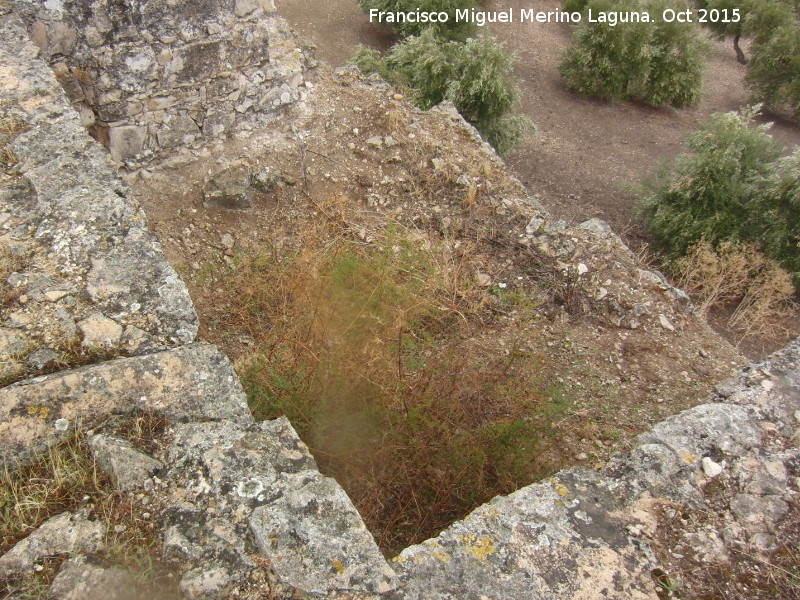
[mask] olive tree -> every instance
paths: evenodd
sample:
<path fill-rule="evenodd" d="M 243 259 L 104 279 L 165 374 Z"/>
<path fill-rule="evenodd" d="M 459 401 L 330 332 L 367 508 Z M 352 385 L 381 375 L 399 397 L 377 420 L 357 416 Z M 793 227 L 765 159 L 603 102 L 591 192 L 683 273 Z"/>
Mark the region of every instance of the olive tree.
<path fill-rule="evenodd" d="M 663 10 L 669 7 L 679 10 L 676 5 L 663 0 L 652 0 L 646 7 L 656 21 L 620 23 L 612 27 L 608 23 L 583 20 L 573 34 L 573 40 L 560 65 L 560 72 L 568 87 L 582 94 L 609 100 L 637 99 L 654 106 L 672 105 L 678 107 L 694 104 L 698 101 L 702 85 L 703 55 L 705 47 L 694 25 L 676 22 L 667 22 L 661 17 Z M 595 14 L 602 12 L 628 13 L 641 11 L 641 6 L 634 0 L 589 0 L 585 6 Z"/>
<path fill-rule="evenodd" d="M 511 73 L 515 57 L 490 35 L 483 35 L 460 42 L 438 39 L 432 31 L 427 30 L 420 35 L 407 38 L 394 46 L 382 57 L 377 51 L 361 48 L 353 61 L 362 71 L 379 73 L 387 80 L 412 88 L 414 101 L 425 110 L 445 100 L 451 100 L 464 118 L 475 126 L 482 135 L 503 155 L 533 126 L 526 117 L 510 115 L 518 101 L 519 92 Z"/>

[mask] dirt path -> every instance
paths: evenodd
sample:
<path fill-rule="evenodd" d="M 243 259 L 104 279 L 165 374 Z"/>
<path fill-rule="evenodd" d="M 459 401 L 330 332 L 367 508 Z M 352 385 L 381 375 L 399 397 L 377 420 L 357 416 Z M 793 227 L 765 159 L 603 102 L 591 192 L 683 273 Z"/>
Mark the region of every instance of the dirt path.
<path fill-rule="evenodd" d="M 369 23 L 368 19 L 358 6 L 356 0 L 326 0 L 310 6 L 308 0 L 276 0 L 275 4 L 280 15 L 287 19 L 294 30 L 313 42 L 318 46 L 317 57 L 334 66 L 341 66 L 352 57 L 359 43 L 382 50 L 386 49 L 396 40 L 390 28 L 378 28 Z"/>
<path fill-rule="evenodd" d="M 713 43 L 708 60 L 704 98 L 699 108 L 686 110 L 656 109 L 631 103 L 611 104 L 582 97 L 569 91 L 560 80 L 558 65 L 560 54 L 569 44 L 570 30 L 567 24 L 514 24 L 495 26 L 495 34 L 520 56 L 515 70 L 522 88 L 521 110 L 537 124 L 539 130 L 513 151 L 506 161 L 517 175 L 551 212 L 571 222 L 579 222 L 594 217 L 603 218 L 635 248 L 639 248 L 645 240 L 641 226 L 634 222 L 631 213 L 635 197 L 627 188 L 655 168 L 662 159 L 673 157 L 683 150 L 686 137 L 712 112 L 735 110 L 747 103 L 747 92 L 743 85 L 744 67 L 737 63 L 728 43 Z M 372 27 L 354 0 L 329 0 L 312 9 L 305 0 L 275 0 L 278 10 L 297 31 L 318 45 L 318 57 L 334 65 L 341 65 L 352 56 L 358 43 L 384 49 L 392 42 L 392 33 Z M 789 144 L 800 144 L 800 128 L 776 123 L 774 133 Z M 531 8 L 530 0 L 490 0 L 486 9 Z M 561 6 L 559 0 L 544 0 L 535 6 L 540 10 L 554 10 Z"/>

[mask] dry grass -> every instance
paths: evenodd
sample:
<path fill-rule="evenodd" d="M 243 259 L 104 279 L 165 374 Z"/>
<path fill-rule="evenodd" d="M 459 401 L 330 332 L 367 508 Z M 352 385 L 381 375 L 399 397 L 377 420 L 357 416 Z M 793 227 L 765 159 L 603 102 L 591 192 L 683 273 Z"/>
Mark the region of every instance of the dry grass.
<path fill-rule="evenodd" d="M 729 561 L 704 563 L 693 561 L 685 563 L 679 571 L 677 594 L 671 596 L 689 600 L 800 600 L 800 514 L 797 503 L 792 503 L 789 515 L 779 526 L 780 531 L 776 533 L 778 548 L 764 555 L 760 552 L 731 548 Z"/>
<path fill-rule="evenodd" d="M 22 120 L 8 116 L 0 116 L 0 170 L 8 174 L 12 174 L 14 165 L 19 161 L 7 144 L 20 134 L 27 130 L 27 126 Z"/>
<path fill-rule="evenodd" d="M 100 472 L 90 452 L 86 439 L 79 426 L 70 436 L 18 469 L 5 468 L 0 474 L 0 554 L 5 552 L 49 518 L 63 512 L 81 508 L 90 509 L 92 517 L 101 521 L 107 530 L 104 547 L 95 558 L 102 563 L 125 567 L 135 577 L 137 597 L 150 598 L 157 594 L 159 598 L 171 598 L 168 588 L 172 576 L 166 566 L 158 561 L 159 541 L 154 521 L 141 518 L 141 510 L 134 507 L 130 498 L 114 491 L 108 478 Z M 20 598 L 46 598 L 46 589 L 65 557 L 46 557 L 41 570 L 20 579 L 0 581 L 0 592 Z M 134 438 L 137 444 L 146 446 L 163 426 L 163 421 L 150 415 L 142 415 L 124 422 L 116 429 L 121 433 L 141 432 L 141 438 Z"/>
<path fill-rule="evenodd" d="M 370 230 L 371 245 L 338 220 L 348 211 L 344 201 L 334 210 L 331 202 L 322 208 L 337 224 L 321 222 L 308 227 L 299 251 L 288 257 L 275 252 L 241 257 L 238 266 L 218 289 L 237 289 L 237 299 L 220 328 L 252 338 L 254 348 L 235 362 L 257 419 L 287 415 L 326 473 L 335 477 L 348 492 L 385 553 L 391 556 L 409 544 L 424 540 L 498 493 L 507 493 L 550 472 L 540 459 L 556 437 L 556 423 L 570 403 L 544 365 L 544 356 L 526 344 L 526 330 L 533 322 L 531 302 L 524 294 L 474 285 L 469 244 L 457 244 L 397 226 Z M 512 310 L 520 312 L 516 325 L 499 337 L 491 333 L 494 321 Z"/>
<path fill-rule="evenodd" d="M 13 254 L 7 245 L 0 243 L 0 308 L 7 306 L 12 300 L 16 298 L 19 292 L 14 289 L 8 284 L 7 280 L 10 275 L 22 268 L 23 262 L 19 257 Z M 20 361 L 18 356 L 9 356 L 7 355 L 0 359 L 0 384 L 4 385 L 19 378 L 24 372 L 25 368 L 24 364 Z"/>
<path fill-rule="evenodd" d="M 795 289 L 790 276 L 777 262 L 764 256 L 754 244 L 723 242 L 716 248 L 706 241 L 701 241 L 690 249 L 686 256 L 675 262 L 674 269 L 679 277 L 678 284 L 688 292 L 699 304 L 699 311 L 704 314 L 718 307 L 734 307 L 727 326 L 739 332 L 742 338 L 752 335 L 769 335 L 777 333 L 784 321 L 798 311 L 795 301 Z"/>
<path fill-rule="evenodd" d="M 93 75 L 89 68 L 75 66 L 70 69 L 70 72 L 73 78 L 79 82 L 86 85 L 91 85 L 94 79 Z"/>

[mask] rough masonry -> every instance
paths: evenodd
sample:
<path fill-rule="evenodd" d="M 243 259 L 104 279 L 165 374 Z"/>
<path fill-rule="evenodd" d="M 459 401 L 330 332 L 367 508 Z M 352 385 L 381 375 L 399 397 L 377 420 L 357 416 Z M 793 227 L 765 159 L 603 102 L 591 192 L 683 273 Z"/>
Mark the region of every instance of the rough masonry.
<path fill-rule="evenodd" d="M 144 161 L 160 152 L 203 143 L 242 130 L 262 127 L 275 118 L 277 109 L 297 100 L 303 79 L 303 55 L 284 20 L 276 14 L 273 0 L 202 0 L 180 3 L 170 0 L 95 0 L 88 2 L 73 0 L 15 0 L 15 10 L 24 20 L 31 36 L 81 116 L 81 121 L 108 149 L 116 162 L 137 158 Z"/>
<path fill-rule="evenodd" d="M 120 490 L 147 499 L 159 528 L 163 555 L 181 565 L 177 589 L 184 598 L 361 598 L 522 599 L 657 598 L 658 573 L 664 568 L 661 535 L 686 513 L 704 514 L 707 521 L 679 536 L 684 550 L 723 565 L 737 551 L 759 555 L 775 548 L 782 523 L 797 504 L 800 485 L 800 340 L 721 385 L 706 403 L 660 423 L 602 469 L 575 468 L 487 503 L 431 540 L 408 548 L 392 561 L 385 560 L 346 494 L 334 480 L 321 475 L 311 454 L 285 419 L 256 423 L 249 413 L 244 393 L 228 359 L 212 346 L 195 342 L 197 320 L 184 285 L 169 265 L 106 152 L 87 136 L 82 123 L 18 19 L 0 7 L 0 167 L 0 247 L 3 253 L 4 304 L 0 312 L 0 348 L 7 385 L 0 390 L 0 461 L 10 468 L 79 428 L 93 427 L 89 441 L 98 462 Z M 175 131 L 143 116 L 163 109 L 135 109 L 148 90 L 135 84 L 136 77 L 165 77 L 186 92 L 192 87 L 179 74 L 194 60 L 224 57 L 237 46 L 213 27 L 204 33 L 178 30 L 174 41 L 157 16 L 169 3 L 92 4 L 82 11 L 73 3 L 50 0 L 42 4 L 18 3 L 45 58 L 57 66 L 61 57 L 96 51 L 114 38 L 120 50 L 121 97 L 97 103 L 104 111 L 123 99 L 119 113 L 98 113 L 118 141 L 143 138 L 141 150 L 159 148 L 159 132 Z M 121 568 L 91 562 L 104 541 L 104 526 L 84 509 L 53 516 L 0 558 L 0 579 L 25 576 L 47 557 L 68 555 L 48 592 L 55 598 L 123 597 L 131 579 Z M 172 423 L 166 448 L 158 456 L 101 430 L 108 419 L 141 412 L 163 415 Z M 225 10 L 257 30 L 272 19 L 262 4 L 240 0 Z M 114 31 L 98 8 L 132 18 L 130 32 L 144 23 L 142 41 Z M 541 234 L 542 221 L 530 223 L 529 243 L 554 246 L 558 236 Z M 603 241 L 612 235 L 602 223 L 590 222 L 583 229 Z M 206 0 L 191 5 L 206 16 L 221 6 Z M 152 44 L 176 44 L 160 63 L 157 55 Z M 641 315 L 609 311 L 623 326 Z M 212 135 L 214 119 L 205 112 L 202 135 Z M 177 53 L 184 65 L 165 76 Z M 191 68 L 185 77 L 201 77 Z"/>
<path fill-rule="evenodd" d="M 245 395 L 228 359 L 210 345 L 194 343 L 198 321 L 184 284 L 169 264 L 107 153 L 87 133 L 54 76 L 28 38 L 23 23 L 5 8 L 0 16 L 0 116 L 3 122 L 0 200 L 6 302 L 0 312 L 5 381 L 36 375 L 0 389 L 0 463 L 11 470 L 72 432 L 132 414 L 159 414 L 177 424 L 164 462 L 147 456 L 125 441 L 92 431 L 91 447 L 120 490 L 146 489 L 163 499 L 160 512 L 165 556 L 185 562 L 179 589 L 185 597 L 225 597 L 254 578 L 268 586 L 256 556 L 272 562 L 274 585 L 323 593 L 334 590 L 384 593 L 393 588 L 393 574 L 346 494 L 336 482 L 319 474 L 314 460 L 285 419 L 256 424 L 248 410 Z M 0 559 L 0 579 L 25 576 L 43 557 L 67 553 L 87 556 L 101 548 L 106 531 L 86 510 L 54 516 Z M 77 597 L 91 580 L 93 596 L 116 594 L 121 580 L 119 570 L 90 566 L 79 558 L 65 563 L 51 590 L 56 597 Z M 73 362 L 94 364 L 69 370 Z"/>

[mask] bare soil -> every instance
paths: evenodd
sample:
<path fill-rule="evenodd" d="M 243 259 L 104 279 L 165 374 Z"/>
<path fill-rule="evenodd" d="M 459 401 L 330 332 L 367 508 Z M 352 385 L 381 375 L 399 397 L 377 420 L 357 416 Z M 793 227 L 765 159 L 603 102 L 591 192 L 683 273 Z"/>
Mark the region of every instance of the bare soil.
<path fill-rule="evenodd" d="M 493 25 L 493 33 L 520 57 L 514 70 L 522 91 L 519 111 L 531 118 L 538 130 L 517 146 L 505 160 L 516 175 L 551 213 L 574 224 L 596 217 L 606 220 L 634 251 L 646 254 L 648 237 L 642 225 L 632 217 L 636 198 L 633 187 L 662 163 L 685 151 L 685 140 L 711 113 L 737 110 L 749 103 L 743 80 L 746 68 L 737 62 L 731 43 L 711 40 L 704 82 L 704 98 L 698 107 L 691 109 L 654 108 L 635 103 L 610 103 L 583 97 L 566 89 L 557 70 L 560 57 L 571 41 L 570 25 L 517 23 Z M 390 30 L 373 26 L 354 0 L 331 0 L 312 8 L 303 0 L 276 0 L 276 7 L 296 31 L 316 44 L 318 57 L 336 67 L 344 64 L 354 53 L 358 43 L 384 50 L 394 41 Z M 725 328 L 725 314 L 715 317 L 718 330 L 753 360 L 781 347 L 799 332 L 796 323 L 789 323 L 786 333 L 769 338 L 750 337 L 742 342 L 738 334 Z M 772 114 L 761 119 L 774 122 L 772 133 L 788 146 L 800 144 L 800 127 Z M 485 10 L 519 9 L 532 7 L 529 0 L 489 0 Z M 544 11 L 560 9 L 559 0 L 542 0 L 535 8 Z"/>

